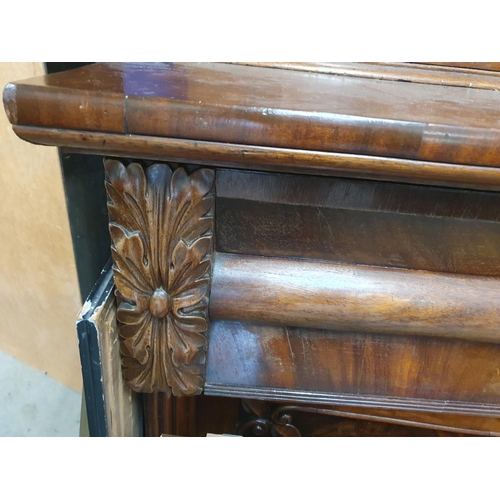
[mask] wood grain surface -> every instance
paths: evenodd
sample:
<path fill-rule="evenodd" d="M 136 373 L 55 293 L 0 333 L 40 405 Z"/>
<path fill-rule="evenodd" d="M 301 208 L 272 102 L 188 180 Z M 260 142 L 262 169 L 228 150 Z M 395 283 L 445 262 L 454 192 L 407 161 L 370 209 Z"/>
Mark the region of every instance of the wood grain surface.
<path fill-rule="evenodd" d="M 443 420 L 451 425 L 441 425 L 422 421 L 417 417 L 430 415 L 422 412 L 414 412 L 416 420 L 371 414 L 365 415 L 350 411 L 340 411 L 336 409 L 326 409 L 315 407 L 309 407 L 309 411 L 301 411 L 297 405 L 282 405 L 283 415 L 294 427 L 298 429 L 303 437 L 456 437 L 479 436 L 499 436 L 499 433 L 487 429 L 479 430 L 474 428 L 460 427 L 462 423 L 466 425 L 468 421 L 463 421 L 463 416 L 448 415 Z M 491 418 L 469 417 L 472 424 L 477 427 L 482 425 L 496 428 L 498 419 Z"/>
<path fill-rule="evenodd" d="M 187 437 L 196 436 L 197 428 L 197 397 L 176 397 L 170 392 L 154 392 L 143 395 L 144 405 L 145 427 L 145 437 L 158 437 L 163 434 Z"/>
<path fill-rule="evenodd" d="M 369 155 L 484 166 L 500 166 L 500 95 L 496 91 L 372 79 L 215 63 L 135 63 L 99 64 L 7 85 L 4 91 L 4 104 L 12 125 L 19 125 L 189 139 L 237 144 Z"/>
<path fill-rule="evenodd" d="M 182 162 L 189 161 L 195 164 L 262 171 L 282 172 L 379 180 L 491 191 L 500 191 L 500 169 L 470 165 L 464 165 L 351 154 L 244 145 L 171 138 L 93 132 L 26 126 L 13 126 L 13 130 L 21 139 L 38 144 L 60 147 L 69 152 L 133 158 Z"/>
<path fill-rule="evenodd" d="M 500 419 L 493 417 L 481 417 L 466 415 L 460 415 L 441 413 L 413 412 L 401 410 L 395 410 L 356 408 L 338 406 L 332 407 L 326 407 L 321 406 L 318 413 L 324 410 L 326 414 L 335 415 L 348 418 L 368 420 L 398 424 L 409 426 L 439 430 L 447 432 L 460 432 L 465 434 L 486 436 L 493 435 L 500 436 Z M 295 405 L 300 408 L 303 405 Z M 317 428 L 315 432 L 319 434 Z"/>
<path fill-rule="evenodd" d="M 313 63 L 295 62 L 248 62 L 241 64 L 258 67 L 276 68 L 286 70 L 307 71 L 317 73 L 396 81 L 400 81 L 416 83 L 496 90 L 500 90 L 500 80 L 499 75 L 491 72 L 500 70 L 500 63 L 405 63 L 387 62 L 381 63 L 373 62 L 369 63 L 351 62 L 317 62 Z"/>
<path fill-rule="evenodd" d="M 217 208 L 216 247 L 221 252 L 277 257 L 305 258 L 452 273 L 500 276 L 500 198 L 499 194 L 386 183 L 292 175 L 271 175 L 262 173 L 219 169 L 217 176 Z"/>
<path fill-rule="evenodd" d="M 215 321 L 212 325 L 208 355 L 205 395 L 254 398 L 263 400 L 286 401 L 383 409 L 481 415 L 500 418 L 500 349 L 498 345 L 422 337 L 391 336 L 276 326 L 253 325 L 239 322 Z"/>
<path fill-rule="evenodd" d="M 321 328 L 358 332 L 417 335 L 500 343 L 500 280 L 496 278 L 447 274 L 301 260 L 255 257 L 218 253 L 215 259 L 210 304 L 210 315 L 212 319 L 242 321 L 273 325 Z"/>
<path fill-rule="evenodd" d="M 500 200 L 500 183 L 500 98 L 496 66 L 368 65 L 291 69 L 212 63 L 101 63 L 5 86 L 3 97 L 7 115 L 18 136 L 33 142 L 90 152 L 238 169 L 217 174 L 216 245 L 209 309 L 213 323 L 209 338 L 206 380 L 203 376 L 207 303 L 209 262 L 192 281 L 203 277 L 203 312 L 185 328 L 194 335 L 173 338 L 165 324 L 174 313 L 176 290 L 161 271 L 182 261 L 177 252 L 163 250 L 167 234 L 189 250 L 203 233 L 179 235 L 158 216 L 171 201 L 164 175 L 153 165 L 147 194 L 141 166 L 129 183 L 122 167 L 108 169 L 109 204 L 119 298 L 126 306 L 118 310 L 129 378 L 139 390 L 155 391 L 173 386 L 175 394 L 199 394 L 204 382 L 207 395 L 289 402 L 337 405 L 330 417 L 375 420 L 381 425 L 401 424 L 404 412 L 429 412 L 435 416 L 418 418 L 407 414 L 407 420 L 445 433 L 452 427 L 482 433 L 496 432 L 496 425 L 437 418 L 442 414 L 500 418 Z M 163 426 L 179 434 L 195 434 L 195 402 L 154 391 L 147 404 L 149 435 L 155 435 Z M 125 208 L 131 199 L 148 222 L 136 225 Z M 183 321 L 197 301 L 181 293 L 186 301 L 176 320 Z M 187 261 L 199 266 L 211 252 L 211 246 Z M 161 359 L 162 369 L 143 368 L 154 359 Z M 187 218 L 199 221 L 213 206 L 207 200 L 207 210 Z M 172 384 L 179 371 L 193 370 Z M 210 191 L 214 175 L 205 187 L 201 199 Z M 146 247 L 135 241 L 147 232 Z M 185 349 L 182 338 L 197 339 Z M 149 351 L 154 342 L 156 358 Z M 360 409 L 376 409 L 376 415 Z"/>
<path fill-rule="evenodd" d="M 243 411 L 237 427 L 238 434 L 250 436 L 296 437 L 331 436 L 463 436 L 471 435 L 482 436 L 500 436 L 500 422 L 499 418 L 448 414 L 367 408 L 353 408 L 337 406 L 311 405 L 292 403 L 270 403 L 259 400 L 246 399 L 241 401 Z"/>

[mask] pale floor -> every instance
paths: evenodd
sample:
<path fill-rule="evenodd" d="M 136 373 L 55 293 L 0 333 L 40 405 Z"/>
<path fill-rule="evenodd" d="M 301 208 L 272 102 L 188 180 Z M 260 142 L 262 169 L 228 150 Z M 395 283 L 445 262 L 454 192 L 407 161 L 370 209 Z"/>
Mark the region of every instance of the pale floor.
<path fill-rule="evenodd" d="M 0 351 L 0 436 L 78 436 L 80 431 L 81 394 L 69 388 L 41 372 Z"/>

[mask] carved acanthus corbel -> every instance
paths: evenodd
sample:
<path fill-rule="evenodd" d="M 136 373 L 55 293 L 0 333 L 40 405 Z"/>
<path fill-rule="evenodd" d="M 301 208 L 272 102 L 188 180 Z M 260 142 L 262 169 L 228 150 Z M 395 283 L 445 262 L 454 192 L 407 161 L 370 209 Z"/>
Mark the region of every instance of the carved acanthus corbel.
<path fill-rule="evenodd" d="M 174 170 L 165 164 L 154 164 L 145 169 L 138 162 L 127 165 L 108 158 L 105 162 L 108 199 L 109 227 L 112 243 L 113 266 L 118 304 L 117 318 L 120 324 L 121 347 L 123 374 L 131 388 L 139 392 L 172 391 L 175 396 L 201 394 L 204 384 L 208 321 L 208 297 L 212 264 L 213 242 L 214 170 L 203 168 L 189 174 L 181 167 Z"/>

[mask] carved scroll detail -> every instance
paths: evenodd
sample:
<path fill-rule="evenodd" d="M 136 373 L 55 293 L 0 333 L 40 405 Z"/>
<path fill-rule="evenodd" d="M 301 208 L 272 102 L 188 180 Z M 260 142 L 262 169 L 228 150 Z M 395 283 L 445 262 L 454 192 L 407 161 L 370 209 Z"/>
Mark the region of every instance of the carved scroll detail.
<path fill-rule="evenodd" d="M 117 318 L 120 324 L 121 347 L 123 374 L 131 388 L 139 392 L 168 391 L 171 386 L 174 396 L 201 394 L 204 383 L 208 320 L 208 297 L 212 264 L 211 259 L 213 247 L 213 195 L 214 171 L 209 169 L 200 169 L 189 175 L 182 167 L 172 170 L 167 164 L 154 164 L 145 169 L 136 162 L 126 166 L 117 160 L 106 159 L 105 164 L 108 199 L 109 227 L 112 243 L 111 247 L 118 305 Z"/>
<path fill-rule="evenodd" d="M 244 399 L 242 401 L 242 408 L 245 414 L 244 418 L 237 424 L 236 433 L 243 435 L 248 435 L 250 430 L 254 436 L 293 437 L 301 437 L 300 431 L 292 423 L 292 417 L 288 410 L 289 409 L 295 410 L 299 407 L 286 406 L 286 405 L 275 406 L 259 400 Z"/>

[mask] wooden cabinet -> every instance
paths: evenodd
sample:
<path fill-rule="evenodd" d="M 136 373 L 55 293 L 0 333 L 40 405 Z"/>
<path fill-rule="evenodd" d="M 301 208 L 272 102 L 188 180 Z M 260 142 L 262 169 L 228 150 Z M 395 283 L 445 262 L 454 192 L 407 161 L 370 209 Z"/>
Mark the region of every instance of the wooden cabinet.
<path fill-rule="evenodd" d="M 149 436 L 164 432 L 185 435 L 222 432 L 262 435 L 494 435 L 500 433 L 500 80 L 494 65 L 480 68 L 416 64 L 155 64 L 100 64 L 7 85 L 3 102 L 16 134 L 24 140 L 107 157 L 104 161 L 123 376 L 132 390 L 145 393 L 145 427 Z"/>

